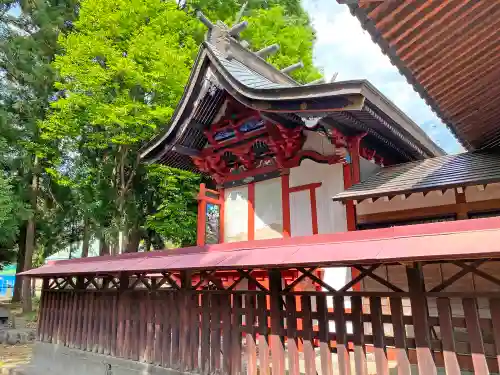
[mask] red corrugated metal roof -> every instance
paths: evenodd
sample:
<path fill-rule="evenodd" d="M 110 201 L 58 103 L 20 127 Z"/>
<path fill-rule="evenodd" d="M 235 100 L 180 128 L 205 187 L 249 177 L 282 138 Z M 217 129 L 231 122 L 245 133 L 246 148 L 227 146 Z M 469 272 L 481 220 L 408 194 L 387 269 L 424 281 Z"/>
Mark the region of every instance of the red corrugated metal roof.
<path fill-rule="evenodd" d="M 500 217 L 469 220 L 404 226 L 372 230 L 282 239 L 264 240 L 205 246 L 145 253 L 124 254 L 112 257 L 111 256 L 59 261 L 20 274 L 34 277 L 93 274 L 113 274 L 123 272 L 151 272 L 187 270 L 288 267 L 314 265 L 327 266 L 359 264 L 401 262 L 419 260 L 436 260 L 486 258 L 500 257 Z"/>

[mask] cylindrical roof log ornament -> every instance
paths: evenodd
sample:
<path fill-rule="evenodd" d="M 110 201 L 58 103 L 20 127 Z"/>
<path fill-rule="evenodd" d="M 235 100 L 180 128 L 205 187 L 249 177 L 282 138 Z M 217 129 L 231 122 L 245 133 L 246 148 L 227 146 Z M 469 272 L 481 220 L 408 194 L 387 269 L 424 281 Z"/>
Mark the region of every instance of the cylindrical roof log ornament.
<path fill-rule="evenodd" d="M 281 70 L 282 73 L 288 74 L 296 70 L 304 67 L 304 65 L 302 61 L 298 61 L 300 62 L 291 65 L 282 69 Z"/>
<path fill-rule="evenodd" d="M 318 79 L 310 82 L 305 85 L 314 85 L 323 84 L 325 83 L 325 79 L 326 78 L 322 77 Z"/>
<path fill-rule="evenodd" d="M 201 10 L 197 10 L 196 12 L 196 16 L 207 28 L 211 30 L 214 26 L 212 22 L 205 16 Z"/>
<path fill-rule="evenodd" d="M 239 33 L 240 33 L 248 27 L 248 23 L 247 21 L 243 21 L 231 27 L 228 32 L 229 32 L 230 35 L 234 37 L 239 35 Z"/>
<path fill-rule="evenodd" d="M 280 48 L 281 47 L 277 44 L 273 44 L 271 45 L 266 47 L 254 53 L 257 55 L 262 58 L 266 58 L 267 57 L 278 52 Z"/>

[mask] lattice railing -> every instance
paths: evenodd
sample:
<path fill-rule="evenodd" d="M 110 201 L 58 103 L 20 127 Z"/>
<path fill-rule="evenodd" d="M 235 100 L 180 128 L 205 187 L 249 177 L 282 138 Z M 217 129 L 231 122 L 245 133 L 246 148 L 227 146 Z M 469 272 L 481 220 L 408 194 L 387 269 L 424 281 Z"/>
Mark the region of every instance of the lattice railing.
<path fill-rule="evenodd" d="M 177 273 L 91 278 L 83 277 L 46 280 L 41 302 L 39 329 L 39 340 L 86 351 L 139 361 L 177 370 L 208 374 L 325 374 L 387 374 L 392 366 L 398 374 L 410 374 L 412 364 L 423 374 L 434 374 L 437 367 L 445 367 L 448 374 L 459 374 L 462 369 L 473 369 L 478 375 L 499 371 L 496 357 L 500 358 L 500 293 L 469 290 L 460 295 L 456 292 L 437 291 L 439 284 L 447 284 L 453 273 L 434 282 L 428 293 L 424 289 L 424 273 L 420 267 L 405 267 L 407 286 L 395 285 L 376 272 L 379 266 L 358 266 L 360 274 L 341 288 L 326 284 L 311 268 L 296 269 L 295 279 L 283 282 L 281 276 L 289 270 L 268 270 L 266 280 L 258 280 L 255 270 L 235 270 L 235 276 L 230 282 L 221 280 L 217 272 Z M 356 291 L 351 288 L 367 278 L 377 282 L 387 291 Z M 306 279 L 323 290 L 304 290 L 301 286 Z M 237 290 L 244 280 L 249 287 L 244 290 Z M 458 267 L 473 272 L 471 267 Z"/>

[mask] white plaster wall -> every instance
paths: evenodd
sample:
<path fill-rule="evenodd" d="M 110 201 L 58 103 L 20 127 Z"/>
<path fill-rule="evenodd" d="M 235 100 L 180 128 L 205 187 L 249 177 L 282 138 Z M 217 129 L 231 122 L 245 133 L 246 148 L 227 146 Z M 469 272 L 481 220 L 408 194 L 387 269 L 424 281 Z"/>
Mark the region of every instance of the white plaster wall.
<path fill-rule="evenodd" d="M 239 187 L 231 188 L 225 190 L 225 206 L 224 229 L 224 242 L 231 242 L 244 241 L 248 240 L 248 186 L 241 186 Z"/>
<path fill-rule="evenodd" d="M 388 212 L 411 209 L 426 207 L 431 207 L 451 204 L 455 204 L 455 194 L 453 190 L 448 190 L 443 194 L 439 191 L 430 192 L 424 198 L 423 193 L 416 193 L 403 200 L 398 195 L 388 202 L 379 199 L 374 202 L 364 201 L 360 202 L 356 207 L 356 211 L 358 215 L 373 214 L 373 213 Z"/>
<path fill-rule="evenodd" d="M 362 157 L 360 157 L 360 180 L 363 181 L 365 180 L 372 175 L 378 172 L 381 168 L 381 167 L 373 162 Z"/>
<path fill-rule="evenodd" d="M 255 228 L 255 232 L 254 237 L 256 240 L 261 239 L 282 238 L 283 226 L 282 197 L 281 178 L 273 179 L 255 183 L 255 202 L 254 206 L 255 218 L 254 222 Z"/>
<path fill-rule="evenodd" d="M 342 232 L 347 230 L 346 223 L 346 215 L 345 208 L 342 203 L 332 201 L 332 197 L 343 190 L 343 169 L 341 164 L 335 164 L 331 165 L 318 163 L 308 159 L 302 161 L 301 165 L 290 170 L 290 187 L 292 187 L 314 183 L 321 182 L 322 186 L 316 189 L 316 195 L 318 219 L 318 232 L 321 234 L 327 233 Z M 310 198 L 296 209 L 297 215 L 310 211 Z M 303 222 L 308 221 L 310 226 L 311 220 L 310 216 L 303 219 L 297 219 Z"/>
<path fill-rule="evenodd" d="M 292 237 L 301 236 L 309 236 L 313 234 L 312 227 L 312 218 L 310 200 L 310 194 L 309 190 L 295 192 L 290 194 L 290 209 L 291 235 Z"/>
<path fill-rule="evenodd" d="M 291 169 L 290 174 L 290 187 L 320 182 L 323 184 L 316 191 L 316 196 L 318 219 L 318 233 L 323 234 L 347 231 L 346 215 L 345 206 L 341 203 L 332 201 L 332 197 L 336 194 L 344 190 L 343 172 L 343 168 L 341 164 L 336 164 L 330 165 L 317 163 L 310 160 L 304 160 L 299 167 Z M 310 212 L 310 203 L 309 190 L 304 191 L 291 194 L 291 236 L 300 235 L 312 234 L 312 228 Z M 351 280 L 351 269 L 348 267 L 338 267 L 334 268 L 325 268 L 324 281 L 335 289 L 339 289 Z M 350 301 L 346 299 L 345 304 L 348 309 L 350 306 Z M 333 307 L 332 301 L 328 300 L 328 307 Z M 308 234 L 304 228 L 307 228 Z"/>

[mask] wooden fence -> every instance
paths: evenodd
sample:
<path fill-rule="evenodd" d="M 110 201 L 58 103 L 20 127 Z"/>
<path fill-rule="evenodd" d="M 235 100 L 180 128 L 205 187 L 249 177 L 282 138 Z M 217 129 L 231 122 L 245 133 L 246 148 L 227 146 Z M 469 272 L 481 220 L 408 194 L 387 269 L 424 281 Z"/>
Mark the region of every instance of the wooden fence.
<path fill-rule="evenodd" d="M 413 290 L 394 292 L 344 291 L 306 292 L 283 288 L 278 271 L 269 271 L 269 290 L 213 290 L 176 287 L 117 290 L 101 289 L 90 289 L 66 288 L 57 281 L 59 288 L 49 288 L 47 279 L 41 302 L 38 337 L 40 341 L 57 344 L 85 351 L 139 361 L 177 370 L 205 374 L 232 374 L 267 375 L 271 374 L 310 375 L 390 374 L 410 375 L 412 366 L 422 375 L 436 374 L 439 367 L 444 367 L 447 374 L 460 374 L 461 369 L 472 369 L 476 375 L 497 372 L 500 359 L 500 295 L 472 294 L 460 296 L 443 292 L 441 296 Z"/>

